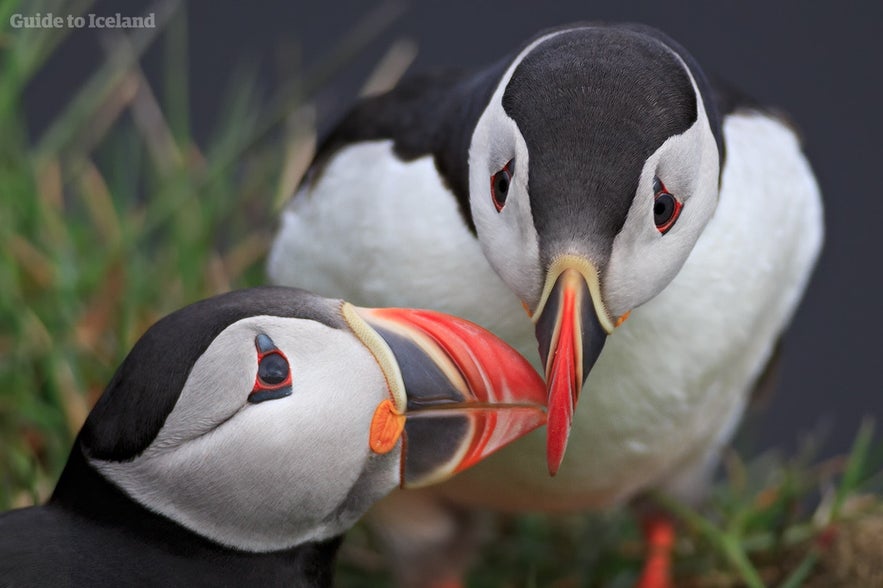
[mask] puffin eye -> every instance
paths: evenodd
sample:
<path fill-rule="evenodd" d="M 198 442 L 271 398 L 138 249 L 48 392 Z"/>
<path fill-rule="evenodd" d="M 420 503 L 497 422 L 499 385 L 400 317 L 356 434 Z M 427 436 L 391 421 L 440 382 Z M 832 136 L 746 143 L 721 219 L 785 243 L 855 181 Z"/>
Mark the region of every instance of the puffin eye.
<path fill-rule="evenodd" d="M 273 352 L 267 355 L 262 358 L 259 363 L 258 378 L 260 382 L 268 386 L 276 386 L 283 383 L 290 375 L 289 365 L 280 353 Z"/>
<path fill-rule="evenodd" d="M 668 192 L 664 185 L 658 177 L 654 177 L 654 186 L 655 198 L 653 207 L 654 221 L 657 229 L 663 235 L 669 231 L 677 219 L 683 206 L 672 194 Z"/>
<path fill-rule="evenodd" d="M 503 168 L 491 177 L 491 192 L 494 205 L 498 212 L 502 211 L 505 204 L 508 193 L 511 183 L 512 175 L 514 168 L 514 159 L 508 162 Z"/>
<path fill-rule="evenodd" d="M 260 333 L 256 338 L 255 342 L 258 353 L 258 369 L 253 388 L 248 398 L 249 403 L 257 403 L 287 396 L 292 393 L 292 383 L 290 365 L 284 354 L 279 350 L 268 336 Z"/>

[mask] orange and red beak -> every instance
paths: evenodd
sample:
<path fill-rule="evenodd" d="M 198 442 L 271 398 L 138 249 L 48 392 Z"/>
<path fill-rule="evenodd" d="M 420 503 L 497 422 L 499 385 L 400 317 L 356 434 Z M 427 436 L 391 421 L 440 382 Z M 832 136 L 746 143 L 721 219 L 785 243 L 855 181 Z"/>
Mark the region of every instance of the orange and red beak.
<path fill-rule="evenodd" d="M 602 302 L 597 270 L 592 263 L 581 257 L 566 255 L 555 260 L 549 269 L 543 295 L 533 317 L 540 355 L 544 366 L 548 392 L 547 459 L 550 474 L 555 476 L 563 459 L 580 391 L 590 371 L 601 353 L 608 334 L 612 332 L 614 326 Z"/>
<path fill-rule="evenodd" d="M 372 448 L 376 450 L 394 446 L 399 436 L 403 437 L 401 486 L 418 487 L 441 481 L 471 466 L 502 447 L 544 424 L 546 420 L 544 383 L 528 362 L 495 335 L 466 320 L 428 310 L 356 308 L 344 303 L 343 312 L 349 324 L 378 360 L 387 378 L 392 399 L 378 408 L 372 427 Z"/>

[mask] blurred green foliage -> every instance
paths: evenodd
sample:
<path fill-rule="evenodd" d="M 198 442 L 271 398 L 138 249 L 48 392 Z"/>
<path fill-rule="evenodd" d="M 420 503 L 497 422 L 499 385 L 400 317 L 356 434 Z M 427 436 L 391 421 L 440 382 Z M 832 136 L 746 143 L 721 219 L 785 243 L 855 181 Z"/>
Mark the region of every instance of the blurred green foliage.
<path fill-rule="evenodd" d="M 71 441 L 117 365 L 144 330 L 160 316 L 198 299 L 233 288 L 262 283 L 262 261 L 272 227 L 273 197 L 286 155 L 277 142 L 296 140 L 297 128 L 273 142 L 257 140 L 263 123 L 254 81 L 246 75 L 235 76 L 212 141 L 203 149 L 191 136 L 188 119 L 186 15 L 174 1 L 155 6 L 157 29 L 137 29 L 129 36 L 108 34 L 104 41 L 108 54 L 37 138 L 28 127 L 23 90 L 70 29 L 10 29 L 8 16 L 2 19 L 0 70 L 0 324 L 0 507 L 21 506 L 46 495 L 66 458 Z M 138 57 L 155 42 L 162 42 L 166 58 L 164 93 L 158 98 L 139 66 Z M 28 12 L 82 14 L 90 4 L 50 2 L 28 4 Z M 14 1 L 2 0 L 0 17 L 23 9 Z"/>

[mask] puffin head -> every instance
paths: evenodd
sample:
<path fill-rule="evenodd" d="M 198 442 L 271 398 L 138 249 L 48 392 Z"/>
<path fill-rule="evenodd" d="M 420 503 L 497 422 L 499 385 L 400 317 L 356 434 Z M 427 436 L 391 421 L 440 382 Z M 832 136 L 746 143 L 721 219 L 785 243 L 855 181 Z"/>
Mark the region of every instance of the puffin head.
<path fill-rule="evenodd" d="M 678 273 L 713 213 L 717 202 L 722 151 L 719 121 L 703 74 L 686 51 L 657 31 L 641 26 L 604 26 L 580 25 L 540 34 L 511 61 L 474 130 L 469 153 L 470 206 L 479 241 L 493 268 L 517 295 L 534 323 L 548 388 L 548 461 L 551 474 L 556 472 L 563 457 L 578 395 L 607 338 L 632 310 L 659 294 Z"/>
<path fill-rule="evenodd" d="M 340 535 L 377 500 L 398 486 L 420 486 L 447 478 L 545 422 L 543 382 L 526 361 L 496 337 L 471 323 L 435 312 L 394 309 L 364 309 L 288 288 L 260 288 L 233 292 L 193 304 L 162 319 L 146 332 L 123 362 L 82 428 L 76 448 L 94 469 L 138 503 L 219 544 L 246 551 L 272 551 Z"/>

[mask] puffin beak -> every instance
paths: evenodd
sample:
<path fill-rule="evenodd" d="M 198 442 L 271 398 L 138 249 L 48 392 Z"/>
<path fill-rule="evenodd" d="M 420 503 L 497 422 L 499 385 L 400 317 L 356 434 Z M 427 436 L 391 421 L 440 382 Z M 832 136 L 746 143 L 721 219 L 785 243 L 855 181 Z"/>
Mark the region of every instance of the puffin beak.
<path fill-rule="evenodd" d="M 556 259 L 549 269 L 541 300 L 533 317 L 540 355 L 544 366 L 548 392 L 547 461 L 550 474 L 554 476 L 560 467 L 566 448 L 574 412 L 581 388 L 600 354 L 608 335 L 615 328 L 602 301 L 597 269 L 591 262 L 581 257 L 566 255 Z"/>
<path fill-rule="evenodd" d="M 386 376 L 393 399 L 380 405 L 372 423 L 370 444 L 376 453 L 390 448 L 403 436 L 401 486 L 411 488 L 439 482 L 469 467 L 545 423 L 545 384 L 528 362 L 499 338 L 482 328 L 463 319 L 427 310 L 357 308 L 345 303 L 342 311 L 351 327 L 376 357 Z"/>

